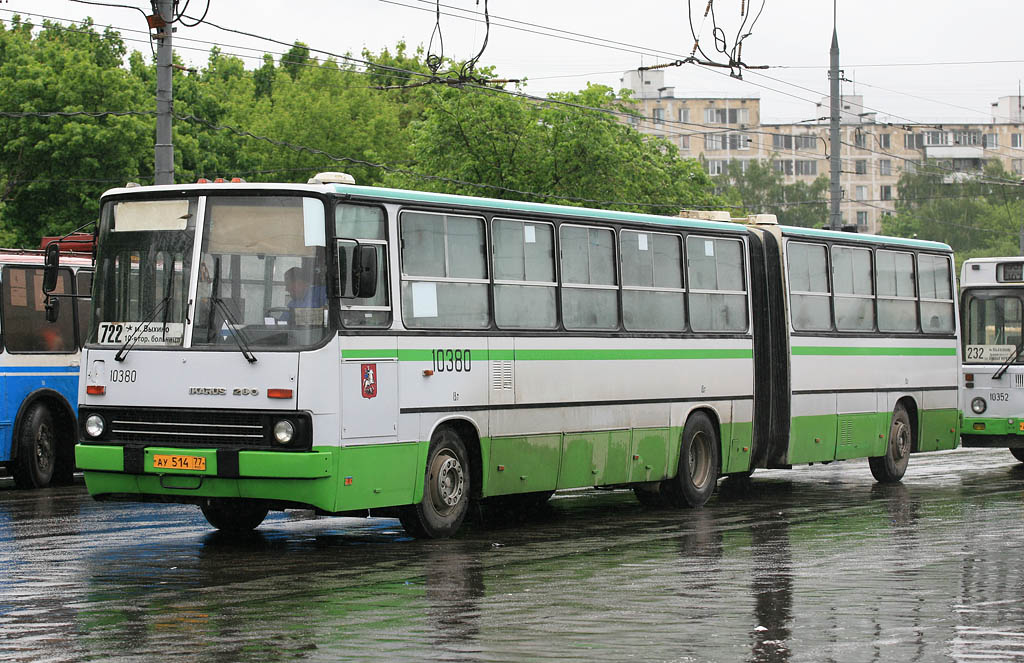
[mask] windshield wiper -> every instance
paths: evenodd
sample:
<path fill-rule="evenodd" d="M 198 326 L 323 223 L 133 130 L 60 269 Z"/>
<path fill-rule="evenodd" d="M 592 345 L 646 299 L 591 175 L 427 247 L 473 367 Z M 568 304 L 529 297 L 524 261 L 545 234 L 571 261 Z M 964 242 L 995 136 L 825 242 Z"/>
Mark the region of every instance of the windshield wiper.
<path fill-rule="evenodd" d="M 161 310 L 167 307 L 171 298 L 169 294 L 159 301 L 145 320 L 141 323 L 129 334 L 124 343 L 115 355 L 114 359 L 119 362 L 123 361 L 128 353 L 132 350 L 143 332 Z"/>
<path fill-rule="evenodd" d="M 1023 350 L 1024 352 L 1024 340 L 1015 347 L 1015 348 L 992 376 L 993 380 L 1001 379 L 1002 375 L 1007 371 L 1009 367 L 1018 357 Z"/>
<path fill-rule="evenodd" d="M 229 306 L 219 297 L 211 294 L 210 301 L 219 306 L 224 315 L 225 322 L 232 336 L 245 358 L 251 363 L 257 362 L 257 359 L 251 350 L 242 330 L 234 318 Z"/>

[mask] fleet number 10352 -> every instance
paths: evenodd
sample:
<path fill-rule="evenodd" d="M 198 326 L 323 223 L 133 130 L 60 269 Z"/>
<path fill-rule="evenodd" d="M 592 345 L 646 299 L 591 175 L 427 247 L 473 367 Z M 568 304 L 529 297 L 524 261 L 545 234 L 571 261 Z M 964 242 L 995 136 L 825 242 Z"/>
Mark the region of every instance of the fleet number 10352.
<path fill-rule="evenodd" d="M 470 372 L 472 367 L 471 351 L 468 349 L 437 349 L 431 351 L 433 369 L 436 373 L 447 372 Z"/>

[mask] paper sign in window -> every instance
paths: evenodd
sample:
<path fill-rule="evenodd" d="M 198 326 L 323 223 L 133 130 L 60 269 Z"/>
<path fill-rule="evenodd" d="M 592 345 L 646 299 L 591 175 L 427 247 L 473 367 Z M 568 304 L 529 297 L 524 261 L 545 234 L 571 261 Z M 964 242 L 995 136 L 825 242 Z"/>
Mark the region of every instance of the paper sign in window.
<path fill-rule="evenodd" d="M 646 234 L 637 234 L 638 242 L 638 250 L 643 251 L 648 251 L 648 238 Z"/>
<path fill-rule="evenodd" d="M 536 243 L 536 238 L 535 227 L 530 225 L 524 225 L 524 243 Z"/>
<path fill-rule="evenodd" d="M 714 240 L 705 240 L 704 244 L 704 248 L 705 256 L 709 257 L 713 257 L 715 255 L 714 250 Z"/>
<path fill-rule="evenodd" d="M 430 282 L 415 282 L 412 284 L 413 306 L 413 316 L 419 318 L 436 318 L 438 314 L 437 311 L 437 304 L 436 283 Z"/>

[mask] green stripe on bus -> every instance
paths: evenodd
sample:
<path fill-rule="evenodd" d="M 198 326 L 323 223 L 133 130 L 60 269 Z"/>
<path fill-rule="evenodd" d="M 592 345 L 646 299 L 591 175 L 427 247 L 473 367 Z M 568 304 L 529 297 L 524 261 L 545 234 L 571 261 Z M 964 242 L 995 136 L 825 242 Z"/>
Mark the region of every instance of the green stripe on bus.
<path fill-rule="evenodd" d="M 955 356 L 957 351 L 955 347 L 938 347 L 934 348 L 922 347 L 856 347 L 834 346 L 793 346 L 791 355 L 840 356 Z"/>
<path fill-rule="evenodd" d="M 476 361 L 498 361 L 605 360 L 659 360 L 682 359 L 752 359 L 751 349 L 738 349 L 594 349 L 588 350 L 576 349 L 506 350 L 472 350 L 472 359 Z M 346 350 L 341 353 L 345 359 L 389 359 L 396 358 L 400 361 L 434 361 L 434 350 L 427 349 L 389 350 Z"/>

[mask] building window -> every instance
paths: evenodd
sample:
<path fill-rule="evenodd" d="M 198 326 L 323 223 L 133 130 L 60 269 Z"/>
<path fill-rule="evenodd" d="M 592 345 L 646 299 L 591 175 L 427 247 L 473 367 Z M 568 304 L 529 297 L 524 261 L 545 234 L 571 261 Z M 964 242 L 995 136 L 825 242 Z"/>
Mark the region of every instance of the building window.
<path fill-rule="evenodd" d="M 855 174 L 862 175 L 867 173 L 867 160 L 855 160 Z"/>
<path fill-rule="evenodd" d="M 1012 171 L 1017 174 L 1021 174 L 1024 173 L 1024 159 L 1012 159 L 1011 163 L 1012 165 Z"/>
<path fill-rule="evenodd" d="M 785 175 L 793 175 L 793 160 L 773 160 L 773 166 L 777 173 L 778 172 Z"/>
<path fill-rule="evenodd" d="M 739 133 L 732 133 L 728 135 L 728 147 L 732 150 L 747 150 L 750 140 L 745 134 Z"/>
<path fill-rule="evenodd" d="M 867 199 L 867 186 L 861 185 L 855 186 L 855 196 L 857 201 L 862 201 Z"/>
<path fill-rule="evenodd" d="M 689 123 L 690 119 L 690 113 L 689 109 L 681 108 L 678 112 L 678 118 L 679 122 Z"/>
<path fill-rule="evenodd" d="M 854 137 L 855 146 L 859 148 L 865 148 L 867 145 L 867 134 L 857 131 Z"/>
<path fill-rule="evenodd" d="M 683 135 L 679 137 L 679 143 L 680 149 L 686 150 L 690 150 L 690 135 Z"/>
<path fill-rule="evenodd" d="M 773 149 L 793 149 L 793 136 L 789 135 L 773 134 Z"/>
<path fill-rule="evenodd" d="M 891 160 L 887 159 L 882 159 L 878 161 L 880 175 L 885 176 L 889 176 L 892 174 L 891 165 Z"/>
<path fill-rule="evenodd" d="M 924 145 L 924 135 L 920 134 L 908 133 L 904 135 L 904 147 L 907 149 L 921 149 Z"/>
<path fill-rule="evenodd" d="M 884 185 L 880 187 L 880 199 L 883 201 L 887 201 L 892 200 L 892 189 L 891 185 Z"/>
<path fill-rule="evenodd" d="M 1015 134 L 1011 134 L 1011 146 L 1014 148 L 1021 148 L 1024 144 L 1022 141 L 1022 134 L 1017 133 Z"/>
<path fill-rule="evenodd" d="M 653 119 L 655 124 L 664 124 L 664 108 L 653 108 Z"/>
<path fill-rule="evenodd" d="M 856 216 L 857 222 L 857 226 L 862 228 L 868 225 L 868 211 L 857 211 Z"/>
<path fill-rule="evenodd" d="M 795 160 L 795 174 L 799 176 L 812 176 L 817 174 L 817 162 L 814 160 Z"/>
<path fill-rule="evenodd" d="M 817 136 L 811 134 L 806 135 L 801 135 L 795 136 L 795 144 L 797 149 L 807 149 L 814 150 L 817 146 Z"/>
<path fill-rule="evenodd" d="M 885 149 L 890 149 L 891 145 L 890 134 L 887 133 L 878 135 L 878 140 L 880 148 Z"/>
<path fill-rule="evenodd" d="M 704 139 L 704 147 L 705 151 L 717 151 L 725 149 L 725 136 L 721 134 L 705 134 Z"/>
<path fill-rule="evenodd" d="M 942 145 L 949 145 L 949 133 L 942 131 L 929 131 L 924 133 L 924 137 L 925 145 L 931 146 Z"/>
<path fill-rule="evenodd" d="M 727 170 L 728 162 L 727 160 L 717 159 L 713 159 L 707 161 L 708 174 L 713 176 L 721 174 Z"/>
<path fill-rule="evenodd" d="M 987 149 L 996 148 L 998 147 L 998 134 L 992 133 L 984 134 L 983 141 L 983 147 Z"/>
<path fill-rule="evenodd" d="M 953 133 L 953 143 L 957 145 L 970 146 L 981 144 L 981 133 L 977 131 L 959 130 L 954 132 Z"/>

